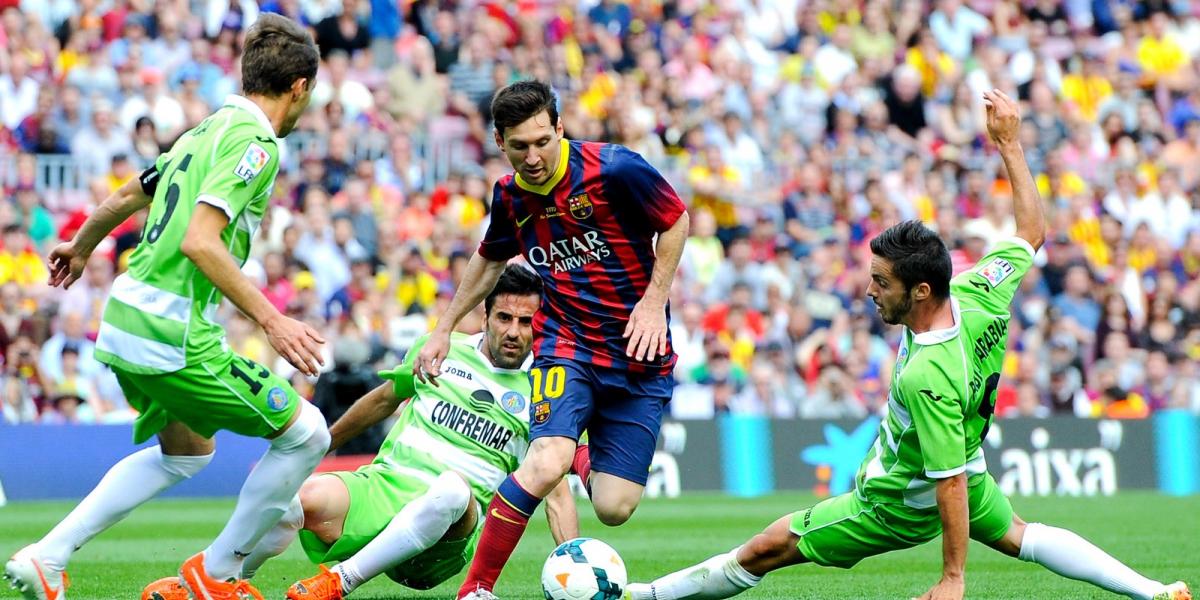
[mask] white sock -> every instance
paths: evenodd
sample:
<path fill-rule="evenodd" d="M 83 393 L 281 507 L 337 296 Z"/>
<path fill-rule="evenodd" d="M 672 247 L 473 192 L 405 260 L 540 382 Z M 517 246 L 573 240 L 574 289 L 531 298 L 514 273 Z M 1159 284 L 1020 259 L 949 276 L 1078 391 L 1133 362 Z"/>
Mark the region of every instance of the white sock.
<path fill-rule="evenodd" d="M 1163 584 L 1144 577 L 1073 532 L 1037 523 L 1029 523 L 1026 527 L 1020 549 L 1019 558 L 1024 561 L 1036 563 L 1061 576 L 1090 583 L 1111 592 L 1145 600 L 1149 600 L 1164 588 Z"/>
<path fill-rule="evenodd" d="M 448 529 L 463 517 L 471 499 L 471 489 L 461 477 L 453 472 L 443 472 L 434 482 L 426 493 L 403 507 L 390 522 L 386 528 L 356 554 L 333 568 L 342 578 L 343 594 L 348 594 L 360 585 L 432 546 L 445 535 Z"/>
<path fill-rule="evenodd" d="M 740 547 L 727 553 L 715 556 L 695 566 L 662 577 L 647 585 L 631 585 L 628 590 L 633 600 L 715 600 L 732 597 L 759 584 L 762 578 L 748 573 L 735 558 Z"/>
<path fill-rule="evenodd" d="M 50 568 L 65 569 L 73 552 L 97 535 L 126 517 L 132 510 L 176 484 L 195 475 L 212 460 L 213 454 L 201 456 L 164 456 L 159 445 L 138 451 L 126 457 L 113 466 L 86 498 L 38 543 L 39 556 Z"/>
<path fill-rule="evenodd" d="M 293 497 L 285 514 L 274 527 L 265 534 L 251 553 L 242 563 L 240 579 L 248 580 L 253 578 L 257 571 L 266 561 L 283 553 L 297 537 L 300 530 L 304 524 L 304 514 L 302 505 L 298 495 Z"/>
<path fill-rule="evenodd" d="M 240 573 L 243 561 L 250 554 L 268 530 L 279 522 L 304 481 L 313 471 L 328 448 L 330 439 L 325 419 L 317 408 L 306 402 L 302 402 L 299 417 L 283 434 L 272 440 L 269 449 L 247 478 L 241 490 L 233 515 L 217 538 L 204 552 L 204 567 L 209 576 L 219 580 L 233 579 Z"/>

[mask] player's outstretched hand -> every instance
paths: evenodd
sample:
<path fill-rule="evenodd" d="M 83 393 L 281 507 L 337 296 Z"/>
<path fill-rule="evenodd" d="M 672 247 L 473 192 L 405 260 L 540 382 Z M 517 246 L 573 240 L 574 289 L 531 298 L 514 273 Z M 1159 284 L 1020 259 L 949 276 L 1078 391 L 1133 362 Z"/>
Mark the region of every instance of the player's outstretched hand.
<path fill-rule="evenodd" d="M 1021 121 L 1019 105 L 1003 92 L 997 89 L 983 93 L 986 116 L 986 124 L 988 132 L 994 143 L 998 146 L 1018 143 Z"/>
<path fill-rule="evenodd" d="M 311 326 L 282 314 L 278 315 L 262 325 L 269 342 L 279 355 L 283 357 L 299 371 L 307 376 L 316 376 L 324 362 L 320 352 L 320 347 L 326 340 Z"/>
<path fill-rule="evenodd" d="M 953 580 L 943 579 L 927 592 L 915 600 L 963 600 L 965 592 L 965 581 L 961 579 Z"/>
<path fill-rule="evenodd" d="M 416 378 L 422 382 L 438 386 L 436 379 L 440 374 L 440 368 L 449 350 L 450 335 L 435 328 L 430 334 L 425 343 L 414 360 L 413 373 Z"/>
<path fill-rule="evenodd" d="M 49 285 L 56 287 L 61 285 L 64 289 L 68 289 L 75 281 L 79 279 L 90 257 L 90 253 L 85 254 L 77 250 L 73 242 L 69 241 L 58 245 L 50 252 L 48 259 L 50 274 Z"/>
<path fill-rule="evenodd" d="M 667 324 L 664 304 L 648 301 L 644 298 L 635 305 L 622 337 L 629 339 L 626 351 L 626 356 L 631 357 L 640 362 L 644 360 L 653 361 L 659 356 L 667 354 Z"/>

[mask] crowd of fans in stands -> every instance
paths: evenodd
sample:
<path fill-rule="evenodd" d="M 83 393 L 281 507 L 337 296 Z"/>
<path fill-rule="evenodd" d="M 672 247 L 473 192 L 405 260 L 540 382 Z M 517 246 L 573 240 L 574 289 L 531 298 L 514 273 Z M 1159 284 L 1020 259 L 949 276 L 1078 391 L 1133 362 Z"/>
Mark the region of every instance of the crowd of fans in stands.
<path fill-rule="evenodd" d="M 793 418 L 861 418 L 885 404 L 898 331 L 883 325 L 865 295 L 870 238 L 898 220 L 919 218 L 942 234 L 960 273 L 1013 230 L 1010 187 L 983 125 L 982 90 L 1000 88 L 1023 102 L 1025 151 L 1047 209 L 1049 238 L 1012 307 L 1008 359 L 997 398 L 998 415 L 1138 418 L 1169 408 L 1200 410 L 1200 5 L 1188 1 L 1078 0 L 584 0 L 446 1 L 414 0 L 0 0 L 0 403 L 5 422 L 127 422 L 133 417 L 113 376 L 91 356 L 107 290 L 141 237 L 143 216 L 132 217 L 95 254 L 83 279 L 65 293 L 48 287 L 44 256 L 54 244 L 73 235 L 96 204 L 239 89 L 239 37 L 262 10 L 283 13 L 312 28 L 323 57 L 312 106 L 297 129 L 245 271 L 277 307 L 326 331 L 329 378 L 395 364 L 447 303 L 488 220 L 492 183 L 509 170 L 492 141 L 488 102 L 497 87 L 530 76 L 554 83 L 567 137 L 618 142 L 643 154 L 674 183 L 692 212 L 692 229 L 672 298 L 672 335 L 679 358 L 672 412 L 678 418 L 707 418 L 726 412 Z M 290 377 L 299 391 L 325 404 L 345 401 L 274 355 L 257 327 L 226 305 L 221 313 L 231 348 Z M 453 148 L 450 167 L 438 169 L 438 148 Z M 479 330 L 479 313 L 462 328 Z"/>

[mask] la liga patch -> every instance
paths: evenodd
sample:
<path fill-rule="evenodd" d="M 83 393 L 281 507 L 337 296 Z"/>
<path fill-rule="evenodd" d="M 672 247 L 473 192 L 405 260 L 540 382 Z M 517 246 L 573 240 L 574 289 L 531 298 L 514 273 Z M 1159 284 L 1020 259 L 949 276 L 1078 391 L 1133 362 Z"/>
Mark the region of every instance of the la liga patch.
<path fill-rule="evenodd" d="M 251 142 L 234 170 L 234 174 L 248 183 L 254 179 L 265 167 L 269 161 L 270 157 L 269 153 L 261 146 L 257 143 Z"/>
<path fill-rule="evenodd" d="M 977 273 L 986 279 L 990 286 L 994 288 L 1015 272 L 1015 267 L 1007 260 L 1000 258 L 995 258 L 990 262 L 979 269 Z"/>

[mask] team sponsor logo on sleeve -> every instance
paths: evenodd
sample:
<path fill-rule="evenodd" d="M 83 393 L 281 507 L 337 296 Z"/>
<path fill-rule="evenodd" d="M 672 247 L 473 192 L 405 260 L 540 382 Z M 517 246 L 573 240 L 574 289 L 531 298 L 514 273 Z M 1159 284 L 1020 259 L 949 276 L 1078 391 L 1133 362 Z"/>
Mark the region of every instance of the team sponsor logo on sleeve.
<path fill-rule="evenodd" d="M 274 387 L 269 392 L 267 396 L 267 405 L 273 410 L 278 412 L 284 410 L 289 405 L 289 398 L 285 391 L 279 387 Z"/>
<path fill-rule="evenodd" d="M 994 288 L 1015 272 L 1015 267 L 1007 260 L 1000 258 L 994 258 L 992 261 L 980 268 L 977 272 L 980 275 Z"/>
<path fill-rule="evenodd" d="M 582 220 L 592 216 L 594 209 L 593 205 L 586 193 L 568 198 L 568 208 L 573 217 L 578 220 Z"/>
<path fill-rule="evenodd" d="M 234 174 L 248 183 L 254 179 L 266 166 L 270 159 L 270 155 L 262 146 L 255 142 L 251 142 L 234 170 Z"/>
<path fill-rule="evenodd" d="M 516 415 L 521 414 L 526 408 L 526 403 L 525 399 L 520 393 L 513 391 L 508 391 L 502 396 L 500 404 L 506 412 Z"/>

